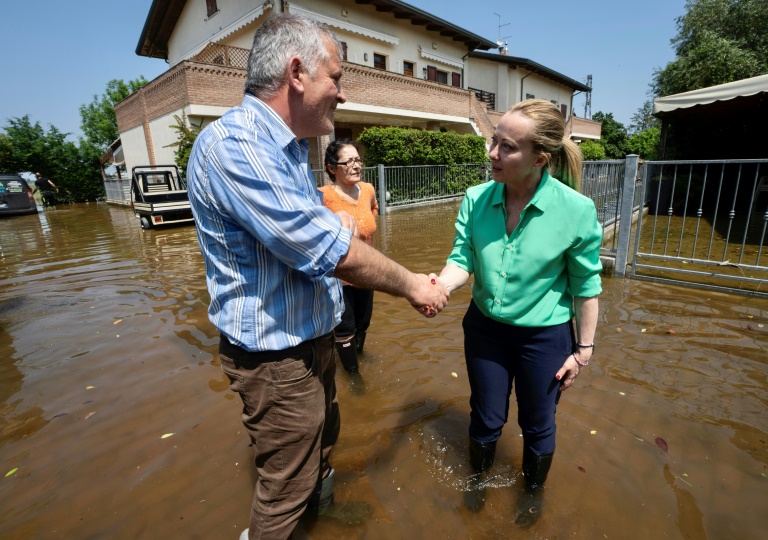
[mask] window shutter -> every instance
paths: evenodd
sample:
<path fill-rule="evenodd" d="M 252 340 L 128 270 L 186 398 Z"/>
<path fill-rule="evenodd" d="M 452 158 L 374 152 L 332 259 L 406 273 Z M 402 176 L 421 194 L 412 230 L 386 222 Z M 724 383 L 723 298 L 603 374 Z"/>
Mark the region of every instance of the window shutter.
<path fill-rule="evenodd" d="M 436 67 L 432 66 L 428 66 L 427 69 L 427 79 L 431 81 L 436 81 L 437 79 L 437 71 Z"/>
<path fill-rule="evenodd" d="M 452 86 L 461 88 L 461 75 L 460 73 L 452 72 Z"/>
<path fill-rule="evenodd" d="M 560 107 L 563 118 L 567 118 L 568 106 L 567 104 L 561 104 L 561 107 Z"/>

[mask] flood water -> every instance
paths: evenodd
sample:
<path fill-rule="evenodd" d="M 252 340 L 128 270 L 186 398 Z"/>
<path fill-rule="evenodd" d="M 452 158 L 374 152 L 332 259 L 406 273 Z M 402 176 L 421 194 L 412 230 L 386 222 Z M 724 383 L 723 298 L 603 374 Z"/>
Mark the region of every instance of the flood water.
<path fill-rule="evenodd" d="M 354 526 L 329 519 L 302 523 L 295 537 L 325 539 L 659 538 L 764 539 L 768 518 L 764 509 L 768 487 L 768 300 L 605 277 L 594 358 L 559 404 L 558 447 L 546 489 L 543 518 L 527 532 L 514 526 L 514 503 L 520 488 L 521 441 L 513 403 L 509 423 L 501 438 L 485 509 L 470 514 L 462 504 L 469 469 L 466 446 L 469 389 L 463 361 L 461 320 L 469 301 L 469 287 L 454 293 L 450 306 L 434 320 L 422 319 L 404 300 L 376 294 L 373 321 L 361 362 L 365 394 L 354 393 L 342 369 L 337 375 L 343 429 L 333 455 L 337 502 L 366 501 L 373 509 L 371 518 Z M 93 204 L 56 207 L 41 214 L 0 220 L 0 538 L 70 539 L 133 538 L 235 539 L 247 525 L 255 473 L 248 438 L 240 423 L 240 401 L 230 390 L 217 360 L 217 333 L 208 321 L 204 270 L 193 227 L 143 231 L 129 209 Z M 439 271 L 449 253 L 458 203 L 399 211 L 379 218 L 378 247 L 416 272 Z"/>

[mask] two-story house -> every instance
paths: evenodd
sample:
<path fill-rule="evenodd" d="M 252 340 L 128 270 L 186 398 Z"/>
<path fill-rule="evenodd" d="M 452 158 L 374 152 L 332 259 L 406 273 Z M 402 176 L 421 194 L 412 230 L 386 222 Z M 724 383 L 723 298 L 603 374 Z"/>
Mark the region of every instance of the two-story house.
<path fill-rule="evenodd" d="M 391 125 L 482 134 L 488 141 L 502 112 L 519 100 L 518 85 L 557 102 L 566 117 L 572 109 L 573 92 L 587 90 L 587 86 L 528 61 L 509 64 L 509 57 L 483 51 L 496 50 L 497 44 L 398 0 L 154 0 L 137 46 L 136 54 L 167 60 L 169 70 L 117 105 L 115 109 L 127 166 L 174 162 L 172 143 L 176 142 L 174 115 L 185 113 L 190 125 L 202 127 L 242 101 L 247 59 L 254 31 L 271 14 L 283 11 L 306 15 L 329 25 L 343 44 L 344 72 L 342 83 L 347 102 L 337 108 L 334 137 L 357 137 L 366 126 Z M 318 168 L 329 137 L 310 139 L 312 168 Z"/>

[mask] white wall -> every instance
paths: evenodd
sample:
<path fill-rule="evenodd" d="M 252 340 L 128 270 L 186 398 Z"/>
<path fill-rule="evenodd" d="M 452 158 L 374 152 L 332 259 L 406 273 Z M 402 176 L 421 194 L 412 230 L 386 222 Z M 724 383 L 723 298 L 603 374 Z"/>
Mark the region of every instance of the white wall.
<path fill-rule="evenodd" d="M 143 126 L 140 125 L 121 133 L 120 137 L 126 161 L 126 170 L 130 176 L 132 167 L 146 165 L 150 164 L 147 148 L 144 136 Z"/>

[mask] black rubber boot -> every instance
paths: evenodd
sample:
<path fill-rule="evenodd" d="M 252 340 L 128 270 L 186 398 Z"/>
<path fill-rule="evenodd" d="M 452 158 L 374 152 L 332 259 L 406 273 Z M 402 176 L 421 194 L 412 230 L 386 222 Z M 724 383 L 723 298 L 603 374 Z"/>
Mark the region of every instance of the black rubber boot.
<path fill-rule="evenodd" d="M 354 338 L 347 341 L 336 341 L 335 346 L 342 364 L 345 370 L 350 373 L 357 373 L 359 368 L 357 353 L 355 347 Z"/>
<path fill-rule="evenodd" d="M 492 466 L 495 458 L 496 442 L 481 443 L 471 438 L 469 440 L 469 449 L 470 465 L 475 473 L 469 478 L 468 489 L 465 493 L 464 500 L 465 505 L 471 512 L 478 512 L 484 507 L 486 496 L 485 474 Z"/>
<path fill-rule="evenodd" d="M 554 453 L 542 454 L 536 454 L 528 449 L 524 449 L 522 469 L 524 480 L 524 489 L 518 501 L 517 506 L 515 523 L 520 526 L 525 527 L 531 526 L 539 519 L 542 509 L 544 484 L 547 478 L 551 465 Z"/>
<path fill-rule="evenodd" d="M 358 354 L 362 354 L 367 332 L 363 331 L 362 332 L 358 332 L 355 336 L 356 350 Z"/>

